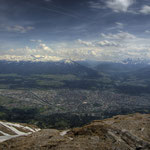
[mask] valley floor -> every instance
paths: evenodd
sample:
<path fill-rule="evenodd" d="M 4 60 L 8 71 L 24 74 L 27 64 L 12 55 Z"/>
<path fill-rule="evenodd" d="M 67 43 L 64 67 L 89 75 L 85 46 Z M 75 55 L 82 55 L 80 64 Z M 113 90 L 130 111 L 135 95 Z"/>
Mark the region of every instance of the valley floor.
<path fill-rule="evenodd" d="M 137 113 L 135 112 L 144 113 L 150 113 L 150 95 L 148 94 L 138 95 L 140 96 L 122 94 L 112 91 L 106 90 L 108 91 L 94 90 L 82 90 L 78 89 L 74 90 L 66 89 L 44 90 L 38 90 L 34 89 L 26 90 L 18 90 L 0 89 L 0 108 L 1 106 L 0 115 L 0 119 L 3 120 L 13 121 L 20 122 L 36 124 L 41 128 L 67 128 L 79 126 L 88 123 L 93 120 L 98 119 L 103 119 L 111 117 L 115 115 L 122 114 Z M 75 120 L 81 120 L 79 121 Z"/>

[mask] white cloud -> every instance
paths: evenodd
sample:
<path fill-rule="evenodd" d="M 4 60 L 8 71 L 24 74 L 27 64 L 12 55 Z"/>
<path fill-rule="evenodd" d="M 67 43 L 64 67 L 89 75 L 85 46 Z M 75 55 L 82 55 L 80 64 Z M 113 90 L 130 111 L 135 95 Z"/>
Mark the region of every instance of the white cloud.
<path fill-rule="evenodd" d="M 117 30 L 115 29 L 119 30 L 117 29 L 123 29 L 124 28 L 124 24 L 120 22 L 115 22 L 115 26 L 108 28 L 106 29 L 109 30 Z"/>
<path fill-rule="evenodd" d="M 29 31 L 34 29 L 34 27 L 30 26 L 24 27 L 19 25 L 16 25 L 12 26 L 6 26 L 4 27 L 7 31 L 12 32 L 25 33 Z"/>
<path fill-rule="evenodd" d="M 41 43 L 40 44 L 38 48 L 40 50 L 47 52 L 53 53 L 53 50 L 45 44 Z"/>
<path fill-rule="evenodd" d="M 84 41 L 80 39 L 78 39 L 78 43 L 81 44 L 82 44 L 86 46 L 94 46 L 94 44 L 93 43 L 88 41 Z"/>
<path fill-rule="evenodd" d="M 131 34 L 127 32 L 120 31 L 119 33 L 114 34 L 108 33 L 110 34 L 103 34 L 102 32 L 101 36 L 107 39 L 120 40 L 132 39 L 136 38 L 135 35 Z"/>
<path fill-rule="evenodd" d="M 140 11 L 140 13 L 145 14 L 150 14 L 150 6 L 146 5 L 144 5 Z"/>
<path fill-rule="evenodd" d="M 111 41 L 105 40 L 103 41 L 97 42 L 98 45 L 103 46 L 115 46 L 116 47 L 120 45 L 114 41 Z"/>
<path fill-rule="evenodd" d="M 134 35 L 130 33 L 121 31 L 120 32 L 113 34 L 112 33 L 106 34 L 102 34 L 102 38 L 107 40 L 107 43 L 105 41 L 106 46 L 108 42 L 109 43 L 114 42 L 116 43 L 116 47 L 115 47 L 112 45 L 111 44 L 108 48 L 108 45 L 105 49 L 112 55 L 112 58 L 116 57 L 117 59 L 134 58 L 150 59 L 149 57 L 150 51 L 150 40 L 147 38 L 141 38 Z"/>
<path fill-rule="evenodd" d="M 77 60 L 93 59 L 99 59 L 97 58 L 101 57 L 101 53 L 103 50 L 103 48 L 97 47 L 80 47 L 76 48 L 62 48 L 62 49 L 57 51 L 57 55 L 62 57 L 63 58 Z"/>
<path fill-rule="evenodd" d="M 150 34 L 150 30 L 147 30 L 144 32 Z"/>
<path fill-rule="evenodd" d="M 11 49 L 9 50 L 9 54 L 14 55 L 22 56 L 25 55 L 23 56 L 29 55 L 27 56 L 34 55 L 48 56 L 52 56 L 55 55 L 55 51 L 50 47 L 43 43 L 38 43 L 38 44 L 35 48 L 31 48 L 27 46 L 23 48 Z"/>
<path fill-rule="evenodd" d="M 41 40 L 36 40 L 32 39 L 29 41 L 34 42 L 42 43 L 41 42 L 43 41 Z"/>
<path fill-rule="evenodd" d="M 103 9 L 107 7 L 103 6 L 105 5 L 99 2 L 95 2 L 91 1 L 89 2 L 88 2 L 91 8 L 96 9 Z"/>
<path fill-rule="evenodd" d="M 124 24 L 119 22 L 116 22 L 116 26 L 117 24 L 116 28 L 122 29 L 124 26 Z"/>
<path fill-rule="evenodd" d="M 113 11 L 118 12 L 127 12 L 129 7 L 133 4 L 135 0 L 107 0 L 106 4 L 109 9 L 110 7 Z"/>
<path fill-rule="evenodd" d="M 95 9 L 102 9 L 109 8 L 113 10 L 115 12 L 127 12 L 137 14 L 134 10 L 129 10 L 129 7 L 133 5 L 136 1 L 137 0 L 107 0 L 103 1 L 99 0 L 97 2 L 93 2 L 93 1 L 88 2 L 90 6 L 90 8 Z"/>

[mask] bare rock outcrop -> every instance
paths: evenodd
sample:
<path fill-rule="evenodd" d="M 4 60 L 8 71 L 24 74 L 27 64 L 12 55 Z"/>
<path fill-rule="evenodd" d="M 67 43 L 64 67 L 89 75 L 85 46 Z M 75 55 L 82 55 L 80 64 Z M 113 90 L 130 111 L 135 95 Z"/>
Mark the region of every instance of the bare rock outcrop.
<path fill-rule="evenodd" d="M 64 131 L 60 131 L 52 129 L 48 129 L 39 131 L 34 133 L 27 136 L 23 136 L 11 139 L 1 143 L 0 146 L 0 150 L 150 150 L 150 114 L 132 114 L 134 115 L 116 116 L 109 119 L 93 121 L 91 124 L 85 126 Z"/>

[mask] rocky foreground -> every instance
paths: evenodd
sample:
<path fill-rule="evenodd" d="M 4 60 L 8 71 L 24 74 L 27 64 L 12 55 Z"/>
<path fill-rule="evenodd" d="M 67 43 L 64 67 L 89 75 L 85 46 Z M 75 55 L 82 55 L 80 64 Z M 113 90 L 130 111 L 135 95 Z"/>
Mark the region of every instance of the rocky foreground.
<path fill-rule="evenodd" d="M 41 130 L 25 136 L 21 136 L 8 140 L 4 142 L 0 143 L 0 150 L 150 150 L 150 114 L 133 114 L 135 115 L 116 116 L 112 118 L 99 121 L 94 121 L 90 124 L 80 128 L 76 128 L 64 131 L 60 131 L 53 129 L 47 129 Z"/>

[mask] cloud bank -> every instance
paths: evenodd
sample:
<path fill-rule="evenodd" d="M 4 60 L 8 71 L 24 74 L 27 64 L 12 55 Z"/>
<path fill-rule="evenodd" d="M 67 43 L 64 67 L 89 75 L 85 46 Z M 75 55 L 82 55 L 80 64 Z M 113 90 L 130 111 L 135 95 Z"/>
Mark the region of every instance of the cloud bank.
<path fill-rule="evenodd" d="M 6 52 L 11 56 L 15 56 L 19 57 L 22 56 L 28 58 L 32 56 L 37 59 L 42 58 L 42 60 L 48 60 L 52 59 L 57 60 L 63 59 L 82 60 L 89 60 L 110 61 L 118 61 L 123 60 L 129 58 L 150 59 L 150 39 L 146 38 L 142 38 L 128 32 L 123 31 L 119 31 L 115 33 L 108 33 L 106 34 L 102 33 L 99 38 L 99 39 L 91 41 L 88 41 L 79 39 L 70 44 L 66 43 L 58 43 L 54 45 L 46 44 L 41 41 L 36 43 L 38 45 L 34 48 L 31 48 L 27 46 L 24 48 L 12 49 Z"/>

